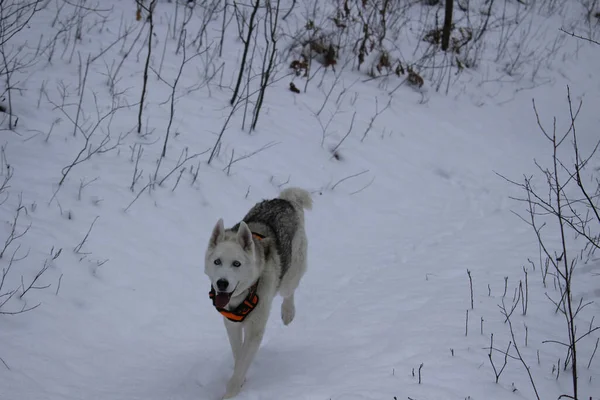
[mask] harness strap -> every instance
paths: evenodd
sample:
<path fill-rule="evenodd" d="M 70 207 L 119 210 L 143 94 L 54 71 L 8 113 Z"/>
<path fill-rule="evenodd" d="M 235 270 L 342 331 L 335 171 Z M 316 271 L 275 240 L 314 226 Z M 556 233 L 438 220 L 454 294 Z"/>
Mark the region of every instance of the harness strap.
<path fill-rule="evenodd" d="M 231 321 L 236 322 L 242 322 L 250 313 L 257 305 L 259 301 L 259 296 L 255 293 L 257 292 L 258 280 L 250 289 L 248 294 L 245 300 L 241 303 L 233 310 L 228 310 L 224 308 L 217 307 L 215 304 L 215 298 L 216 294 L 215 290 L 211 286 L 211 290 L 209 293 L 209 297 L 212 299 L 213 303 L 218 312 Z"/>
<path fill-rule="evenodd" d="M 257 239 L 260 240 L 264 239 L 265 237 L 264 235 L 254 232 L 252 232 L 252 236 Z"/>

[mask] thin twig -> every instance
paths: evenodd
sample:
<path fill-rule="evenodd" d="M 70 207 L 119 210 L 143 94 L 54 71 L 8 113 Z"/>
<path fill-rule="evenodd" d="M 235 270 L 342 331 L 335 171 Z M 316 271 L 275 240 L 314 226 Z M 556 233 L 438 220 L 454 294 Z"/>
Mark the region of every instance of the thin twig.
<path fill-rule="evenodd" d="M 87 240 L 92 230 L 95 223 L 99 217 L 97 215 L 91 224 L 87 232 L 81 242 L 74 248 L 74 252 L 76 253 L 80 253 L 80 250 Z"/>
<path fill-rule="evenodd" d="M 357 112 L 355 111 L 353 114 L 351 121 L 350 126 L 347 133 L 346 134 L 340 141 L 331 151 L 332 155 L 331 158 L 335 157 L 336 151 L 350 134 L 352 131 L 353 126 L 355 118 Z"/>
<path fill-rule="evenodd" d="M 468 268 L 467 270 L 468 278 L 469 278 L 470 290 L 470 296 L 471 310 L 475 309 L 474 308 L 474 300 L 473 289 L 473 285 L 471 272 Z"/>
<path fill-rule="evenodd" d="M 575 38 L 587 41 L 596 45 L 600 45 L 600 42 L 597 41 L 590 38 L 583 37 L 574 33 L 575 32 L 569 32 L 563 29 L 564 28 L 559 28 L 559 30 Z"/>
<path fill-rule="evenodd" d="M 331 187 L 331 190 L 334 190 L 338 185 L 347 180 L 352 178 L 357 177 L 366 173 L 370 171 L 368 169 L 358 173 L 345 177 L 341 179 L 337 182 Z"/>

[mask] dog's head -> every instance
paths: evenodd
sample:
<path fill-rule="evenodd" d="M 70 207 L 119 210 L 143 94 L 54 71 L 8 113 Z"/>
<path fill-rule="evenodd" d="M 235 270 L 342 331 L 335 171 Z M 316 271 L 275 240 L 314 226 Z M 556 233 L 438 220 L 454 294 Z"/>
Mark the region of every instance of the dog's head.
<path fill-rule="evenodd" d="M 223 219 L 219 219 L 212 232 L 205 257 L 205 274 L 210 278 L 212 286 L 216 293 L 214 300 L 217 307 L 223 308 L 229 303 L 230 299 L 248 289 L 258 278 L 260 274 L 260 267 L 256 255 L 256 251 L 251 231 L 245 223 L 241 222 L 237 232 L 225 231 Z"/>

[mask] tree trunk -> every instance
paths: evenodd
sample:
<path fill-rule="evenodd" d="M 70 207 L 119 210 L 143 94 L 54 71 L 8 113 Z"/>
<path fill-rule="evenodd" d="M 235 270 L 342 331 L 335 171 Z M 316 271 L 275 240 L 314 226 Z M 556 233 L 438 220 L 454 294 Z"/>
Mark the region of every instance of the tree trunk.
<path fill-rule="evenodd" d="M 442 50 L 445 51 L 447 50 L 449 46 L 451 29 L 452 21 L 452 16 L 453 6 L 454 0 L 446 0 L 445 5 L 445 16 L 443 29 L 442 36 Z"/>

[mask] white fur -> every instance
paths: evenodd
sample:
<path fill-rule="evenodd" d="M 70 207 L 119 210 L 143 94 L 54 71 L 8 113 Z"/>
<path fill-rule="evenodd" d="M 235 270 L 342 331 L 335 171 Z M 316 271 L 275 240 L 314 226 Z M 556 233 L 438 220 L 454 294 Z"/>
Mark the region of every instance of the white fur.
<path fill-rule="evenodd" d="M 225 233 L 223 221 L 221 218 L 217 223 L 212 233 L 205 261 L 205 274 L 211 278 L 211 284 L 216 289 L 218 279 L 226 279 L 230 285 L 227 292 L 233 292 L 232 301 L 238 295 L 248 289 L 258 277 L 260 273 L 260 266 L 256 264 L 254 244 L 252 238 L 251 233 L 246 224 L 242 222 L 235 241 L 229 241 L 225 240 Z M 241 267 L 235 267 L 232 265 L 235 260 L 241 263 Z M 213 263 L 215 259 L 221 260 L 221 265 L 218 266 Z"/>
<path fill-rule="evenodd" d="M 227 279 L 233 292 L 227 308 L 231 310 L 244 301 L 250 287 L 260 278 L 257 292 L 260 302 L 242 323 L 224 320 L 234 359 L 234 372 L 227 385 L 224 398 L 232 398 L 240 392 L 248 370 L 261 343 L 275 295 L 279 293 L 283 298 L 281 309 L 281 318 L 285 325 L 291 323 L 295 315 L 294 294 L 307 268 L 307 238 L 305 233 L 303 208 L 311 209 L 312 203 L 310 194 L 303 189 L 291 188 L 285 190 L 280 194 L 280 198 L 290 201 L 300 216 L 300 222 L 292 242 L 292 254 L 290 266 L 283 278 L 279 279 L 281 268 L 279 257 L 275 252 L 266 261 L 255 248 L 264 244 L 255 242 L 246 224 L 242 223 L 235 239 L 227 237 L 222 218 L 218 221 L 211 236 L 205 258 L 205 273 L 209 276 L 214 288 L 218 279 Z M 241 262 L 242 266 L 238 268 L 230 266 L 236 260 Z M 218 257 L 221 261 L 221 266 L 216 266 L 213 261 Z"/>

